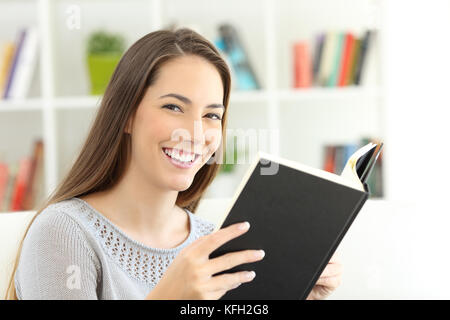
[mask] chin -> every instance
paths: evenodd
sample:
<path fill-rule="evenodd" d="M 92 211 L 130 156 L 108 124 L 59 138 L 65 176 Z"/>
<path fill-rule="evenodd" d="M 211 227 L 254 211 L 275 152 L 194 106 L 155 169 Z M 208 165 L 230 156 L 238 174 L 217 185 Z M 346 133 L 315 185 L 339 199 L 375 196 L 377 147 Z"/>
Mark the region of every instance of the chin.
<path fill-rule="evenodd" d="M 186 190 L 192 185 L 193 179 L 187 178 L 186 179 L 178 178 L 179 179 L 172 180 L 170 184 L 169 182 L 170 188 L 170 189 L 175 190 L 181 192 Z"/>

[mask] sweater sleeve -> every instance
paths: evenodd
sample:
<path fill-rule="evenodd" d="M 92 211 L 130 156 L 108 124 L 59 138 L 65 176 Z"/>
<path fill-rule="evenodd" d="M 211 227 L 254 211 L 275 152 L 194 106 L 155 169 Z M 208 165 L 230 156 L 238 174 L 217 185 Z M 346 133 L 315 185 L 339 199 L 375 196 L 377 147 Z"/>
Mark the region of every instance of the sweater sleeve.
<path fill-rule="evenodd" d="M 69 300 L 82 299 L 97 299 L 97 285 L 101 276 L 100 269 L 100 263 L 85 237 L 83 232 L 77 223 L 69 215 L 46 208 L 34 221 L 25 237 L 15 277 L 15 285 L 18 299 L 65 299 Z"/>

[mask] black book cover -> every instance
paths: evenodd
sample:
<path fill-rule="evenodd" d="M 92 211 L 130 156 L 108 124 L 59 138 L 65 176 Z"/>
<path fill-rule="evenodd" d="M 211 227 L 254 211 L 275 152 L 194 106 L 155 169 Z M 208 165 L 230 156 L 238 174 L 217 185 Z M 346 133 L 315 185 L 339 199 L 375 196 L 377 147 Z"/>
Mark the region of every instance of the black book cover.
<path fill-rule="evenodd" d="M 223 227 L 239 222 L 246 221 L 250 222 L 250 230 L 243 235 L 226 243 L 211 254 L 210 259 L 229 252 L 250 249 L 262 249 L 266 252 L 264 259 L 257 262 L 238 266 L 224 272 L 230 272 L 252 270 L 256 272 L 254 280 L 227 292 L 221 299 L 305 299 L 308 295 L 356 216 L 368 197 L 367 185 L 363 184 L 365 192 L 333 181 L 280 164 L 275 175 L 261 175 L 261 169 L 271 165 L 258 162 L 247 182 L 237 197 L 222 226 Z"/>

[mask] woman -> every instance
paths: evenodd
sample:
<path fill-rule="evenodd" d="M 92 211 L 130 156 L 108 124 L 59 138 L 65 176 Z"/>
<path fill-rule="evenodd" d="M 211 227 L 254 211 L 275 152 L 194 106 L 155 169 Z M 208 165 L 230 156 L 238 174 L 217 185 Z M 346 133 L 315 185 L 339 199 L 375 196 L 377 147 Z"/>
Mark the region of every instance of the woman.
<path fill-rule="evenodd" d="M 213 225 L 193 215 L 203 193 L 220 169 L 214 158 L 221 158 L 230 88 L 230 74 L 226 64 L 212 44 L 198 34 L 188 29 L 176 31 L 158 31 L 148 34 L 132 45 L 119 62 L 107 88 L 94 123 L 79 156 L 68 174 L 30 225 L 22 244 L 8 292 L 9 298 L 36 299 L 217 299 L 242 283 L 251 281 L 255 275 L 251 270 L 231 274 L 213 275 L 241 264 L 259 261 L 265 256 L 263 250 L 246 250 L 208 259 L 209 254 L 222 244 L 246 232 L 249 227 L 248 223 L 238 224 L 213 232 Z M 337 285 L 340 278 L 339 263 L 330 263 L 309 298 L 323 298 Z"/>

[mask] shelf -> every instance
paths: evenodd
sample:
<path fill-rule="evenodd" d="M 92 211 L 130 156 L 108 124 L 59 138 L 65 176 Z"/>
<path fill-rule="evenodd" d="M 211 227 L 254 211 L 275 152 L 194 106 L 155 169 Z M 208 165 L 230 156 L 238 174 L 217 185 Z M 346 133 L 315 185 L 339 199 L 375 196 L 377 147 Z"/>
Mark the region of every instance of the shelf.
<path fill-rule="evenodd" d="M 376 99 L 381 97 L 381 90 L 376 87 L 348 87 L 344 88 L 318 88 L 277 90 L 272 92 L 267 90 L 243 91 L 237 91 L 231 92 L 230 99 L 230 103 L 242 103 L 265 102 L 271 97 L 282 102 L 284 101 L 333 100 L 362 98 L 369 99 Z M 56 109 L 72 109 L 95 108 L 100 106 L 102 96 L 71 96 L 57 98 L 50 100 Z M 15 101 L 7 101 L 9 100 L 0 101 L 0 112 L 41 110 L 46 100 L 38 98 L 33 98 Z"/>
<path fill-rule="evenodd" d="M 293 89 L 281 90 L 277 91 L 279 101 L 296 100 L 294 101 L 321 100 L 335 100 L 348 99 L 346 100 L 362 98 L 367 99 L 376 99 L 380 98 L 382 94 L 380 89 L 377 87 L 365 87 L 349 86 L 351 87 L 335 88 L 321 88 L 323 87 L 315 88 L 297 89 Z"/>
<path fill-rule="evenodd" d="M 56 98 L 54 104 L 56 109 L 69 109 L 86 108 L 90 108 L 99 107 L 101 102 L 101 96 L 75 96 L 73 97 L 66 97 Z M 250 91 L 246 92 L 232 92 L 230 96 L 230 102 L 233 103 L 256 102 L 264 102 L 267 98 L 269 94 L 265 91 Z"/>
<path fill-rule="evenodd" d="M 43 100 L 39 98 L 27 98 L 29 99 L 17 100 L 0 100 L 0 112 L 11 112 L 37 110 L 41 110 L 43 107 Z"/>
<path fill-rule="evenodd" d="M 66 97 L 56 98 L 54 101 L 55 108 L 60 109 L 68 109 L 89 108 L 95 108 L 100 106 L 102 96 L 82 96 L 78 97 L 74 96 L 75 97 Z"/>
<path fill-rule="evenodd" d="M 265 90 L 252 90 L 250 91 L 231 91 L 230 94 L 230 103 L 234 103 L 253 102 L 262 102 L 268 99 L 268 92 Z"/>

